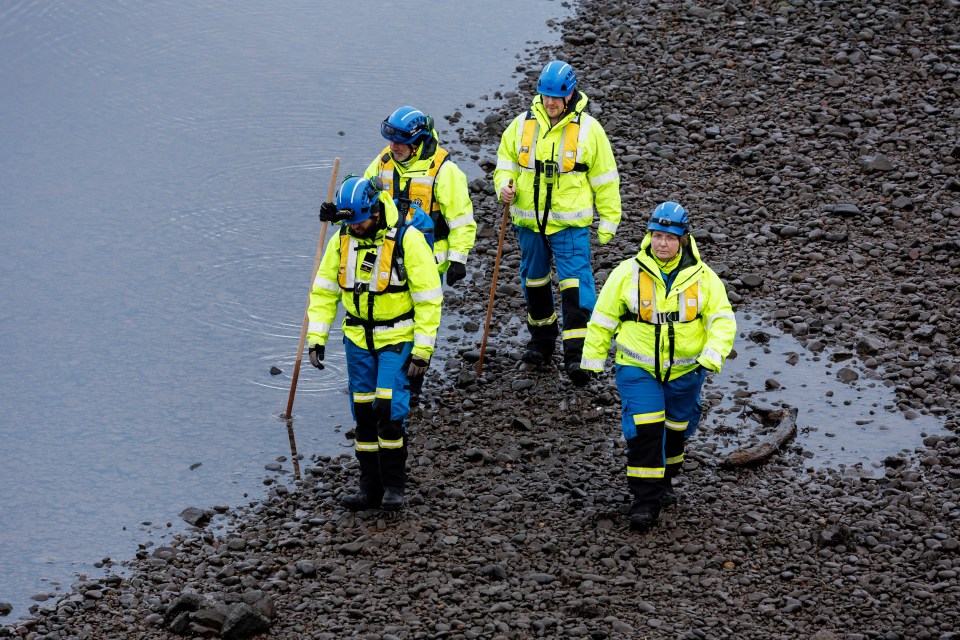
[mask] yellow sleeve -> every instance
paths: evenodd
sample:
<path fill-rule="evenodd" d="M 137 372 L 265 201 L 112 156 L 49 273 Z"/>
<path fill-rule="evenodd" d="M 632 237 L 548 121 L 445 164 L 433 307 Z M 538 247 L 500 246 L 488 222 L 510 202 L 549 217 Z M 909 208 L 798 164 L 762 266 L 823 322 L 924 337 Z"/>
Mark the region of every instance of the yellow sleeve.
<path fill-rule="evenodd" d="M 605 242 L 614 237 L 622 217 L 622 208 L 620 192 L 620 179 L 614 155 L 608 138 L 603 128 L 595 121 L 591 127 L 589 137 L 594 156 L 587 161 L 589 168 L 587 176 L 594 194 L 596 210 L 600 218 L 598 236 Z"/>
<path fill-rule="evenodd" d="M 462 170 L 448 159 L 442 166 L 436 178 L 435 193 L 443 216 L 450 230 L 448 239 L 449 247 L 447 259 L 454 262 L 466 263 L 470 251 L 474 245 L 477 226 L 473 216 L 473 207 L 466 177 Z"/>
<path fill-rule="evenodd" d="M 620 318 L 627 308 L 621 292 L 625 281 L 629 282 L 631 274 L 630 261 L 625 261 L 616 267 L 603 285 L 587 327 L 587 331 L 580 368 L 597 372 L 602 372 L 613 339 L 620 327 Z"/>
<path fill-rule="evenodd" d="M 380 158 L 378 155 L 370 164 L 365 171 L 362 178 L 369 179 L 379 175 L 379 166 Z"/>
<path fill-rule="evenodd" d="M 312 287 L 308 312 L 308 323 L 307 343 L 311 346 L 316 344 L 325 345 L 328 339 L 331 326 L 336 314 L 337 308 L 341 295 L 341 290 L 337 280 L 340 262 L 340 232 L 334 234 L 327 244 Z"/>
<path fill-rule="evenodd" d="M 719 373 L 723 363 L 733 348 L 737 329 L 736 320 L 726 292 L 725 286 L 719 277 L 710 268 L 706 268 L 704 280 L 707 286 L 707 298 L 700 314 L 706 331 L 707 339 L 697 361 L 706 368 Z"/>
<path fill-rule="evenodd" d="M 403 235 L 404 265 L 406 272 L 408 285 L 414 308 L 414 343 L 412 355 L 429 360 L 435 349 L 437 331 L 439 329 L 443 298 L 440 278 L 431 249 L 420 231 L 413 227 L 408 227 Z"/>
<path fill-rule="evenodd" d="M 496 168 L 493 175 L 494 185 L 498 197 L 503 187 L 512 179 L 516 185 L 520 170 L 516 150 L 520 116 L 517 116 L 503 133 L 498 149 Z"/>

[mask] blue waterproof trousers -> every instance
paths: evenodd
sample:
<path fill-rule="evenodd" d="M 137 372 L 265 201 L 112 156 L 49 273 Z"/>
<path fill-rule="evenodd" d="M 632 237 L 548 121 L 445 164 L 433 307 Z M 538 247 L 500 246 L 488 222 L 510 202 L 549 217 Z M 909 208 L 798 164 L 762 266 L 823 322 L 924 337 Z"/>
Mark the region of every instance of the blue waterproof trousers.
<path fill-rule="evenodd" d="M 384 488 L 403 490 L 405 486 L 407 449 L 405 437 L 405 421 L 409 411 L 409 386 L 407 374 L 408 360 L 414 344 L 409 342 L 386 346 L 373 352 L 356 345 L 345 337 L 344 339 L 352 413 L 356 423 L 355 454 L 360 466 L 360 489 L 375 498 L 383 494 Z"/>
<path fill-rule="evenodd" d="M 707 371 L 701 367 L 669 382 L 661 383 L 653 375 L 638 367 L 618 364 L 616 368 L 616 380 L 622 403 L 622 431 L 627 444 L 627 482 L 636 502 L 649 507 L 656 514 L 659 510 L 659 498 L 669 485 L 670 479 L 678 474 L 683 461 L 685 441 L 697 430 L 702 410 L 700 393 Z"/>
<path fill-rule="evenodd" d="M 551 259 L 555 263 L 559 282 L 562 314 L 564 363 L 580 362 L 587 324 L 596 302 L 597 296 L 591 264 L 590 229 L 569 227 L 544 237 L 537 231 L 514 225 L 521 251 L 520 274 L 522 288 L 527 306 L 527 322 L 531 337 L 528 347 L 538 350 L 548 358 L 554 352 L 556 339 L 559 334 L 558 319 L 555 310 L 552 284 Z"/>

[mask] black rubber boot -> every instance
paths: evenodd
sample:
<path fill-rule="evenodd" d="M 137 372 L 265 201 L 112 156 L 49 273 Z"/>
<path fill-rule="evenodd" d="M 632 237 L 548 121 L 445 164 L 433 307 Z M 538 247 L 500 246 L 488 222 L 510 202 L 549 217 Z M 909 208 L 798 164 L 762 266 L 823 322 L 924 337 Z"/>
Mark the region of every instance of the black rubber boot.
<path fill-rule="evenodd" d="M 674 489 L 670 486 L 664 490 L 660 497 L 660 504 L 663 508 L 672 506 L 678 504 L 678 497 Z"/>
<path fill-rule="evenodd" d="M 362 490 L 344 495 L 340 498 L 340 503 L 343 507 L 353 511 L 357 511 L 375 508 L 379 507 L 383 496 L 381 495 L 372 495 Z"/>
<path fill-rule="evenodd" d="M 528 364 L 539 366 L 549 361 L 552 357 L 552 353 L 546 353 L 536 348 L 530 347 L 528 346 L 521 357 L 522 361 Z"/>
<path fill-rule="evenodd" d="M 634 502 L 630 510 L 629 515 L 630 528 L 635 531 L 642 533 L 647 531 L 656 524 L 659 514 L 659 507 L 652 507 L 645 503 Z"/>
<path fill-rule="evenodd" d="M 386 511 L 398 511 L 402 509 L 404 505 L 404 490 L 401 488 L 395 488 L 389 487 L 385 489 L 381 504 L 381 508 Z"/>

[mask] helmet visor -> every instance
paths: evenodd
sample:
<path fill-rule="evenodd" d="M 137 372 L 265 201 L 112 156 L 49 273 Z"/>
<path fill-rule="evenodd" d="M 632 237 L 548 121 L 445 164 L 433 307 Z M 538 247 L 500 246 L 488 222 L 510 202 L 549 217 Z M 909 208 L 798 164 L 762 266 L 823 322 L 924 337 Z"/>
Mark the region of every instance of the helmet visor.
<path fill-rule="evenodd" d="M 408 144 L 413 138 L 415 134 L 409 132 L 391 125 L 386 119 L 381 124 L 381 133 L 382 137 L 392 142 L 403 144 Z"/>

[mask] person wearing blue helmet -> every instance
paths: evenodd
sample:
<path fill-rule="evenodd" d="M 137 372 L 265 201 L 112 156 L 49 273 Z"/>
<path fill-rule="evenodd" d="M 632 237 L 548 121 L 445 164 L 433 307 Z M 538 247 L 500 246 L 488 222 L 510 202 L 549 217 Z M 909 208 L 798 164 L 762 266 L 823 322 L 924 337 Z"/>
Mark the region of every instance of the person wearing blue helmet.
<path fill-rule="evenodd" d="M 677 202 L 665 202 L 654 208 L 637 255 L 614 268 L 603 286 L 588 325 L 581 366 L 585 371 L 602 372 L 612 342 L 616 346 L 615 374 L 622 405 L 622 432 L 627 445 L 627 483 L 633 499 L 629 514 L 630 527 L 643 532 L 655 524 L 662 508 L 678 502 L 671 480 L 679 473 L 684 457 L 685 441 L 696 431 L 701 415 L 700 391 L 707 372 L 719 372 L 735 341 L 736 321 L 723 282 L 703 260 L 690 233 L 688 212 Z"/>
<path fill-rule="evenodd" d="M 402 216 L 408 215 L 411 205 L 418 205 L 434 220 L 434 252 L 440 274 L 445 276 L 447 284 L 453 285 L 466 276 L 465 264 L 475 241 L 476 227 L 466 176 L 451 158 L 447 150 L 440 146 L 431 118 L 415 107 L 403 105 L 390 114 L 381 124 L 381 135 L 389 143 L 370 164 L 364 174 L 368 178 L 379 176 L 386 190 L 394 199 Z"/>
<path fill-rule="evenodd" d="M 521 252 L 520 277 L 527 308 L 527 322 L 530 338 L 521 357 L 524 362 L 535 365 L 551 361 L 560 331 L 554 300 L 551 263 L 555 264 L 561 299 L 563 362 L 565 371 L 576 386 L 584 386 L 589 380 L 588 372 L 582 371 L 580 363 L 587 323 L 597 298 L 591 262 L 590 231 L 596 213 L 599 217 L 598 242 L 605 245 L 615 236 L 621 217 L 620 179 L 610 142 L 601 124 L 585 111 L 589 100 L 580 88 L 572 66 L 558 59 L 543 67 L 531 107 L 511 121 L 500 142 L 493 183 L 501 201 L 508 204 Z"/>
<path fill-rule="evenodd" d="M 409 381 L 423 375 L 433 354 L 442 306 L 442 289 L 432 252 L 422 233 L 412 225 L 404 224 L 391 197 L 381 189 L 378 180 L 350 176 L 340 185 L 335 202 L 322 203 L 320 220 L 342 223 L 327 245 L 312 288 L 307 339 L 311 365 L 324 369 L 325 348 L 339 304 L 345 311 L 342 326 L 352 413 L 356 423 L 355 454 L 360 466 L 359 489 L 341 497 L 341 505 L 356 510 L 381 506 L 385 511 L 402 509 L 405 498 L 407 446 L 406 421 L 409 411 Z"/>
<path fill-rule="evenodd" d="M 432 119 L 417 108 L 410 106 L 400 106 L 381 123 L 381 135 L 389 143 L 370 164 L 364 174 L 368 178 L 379 177 L 386 192 L 392 196 L 402 216 L 423 230 L 414 218 L 420 208 L 430 217 L 433 232 L 433 249 L 438 271 L 451 287 L 466 276 L 466 261 L 475 241 L 476 227 L 466 176 L 451 158 L 449 153 L 439 145 Z M 414 407 L 419 404 L 424 380 L 423 376 L 411 380 L 411 402 Z"/>

